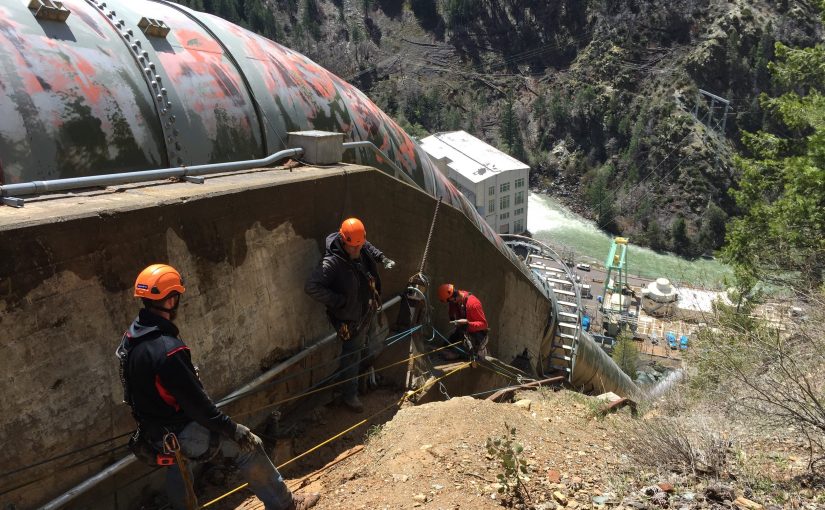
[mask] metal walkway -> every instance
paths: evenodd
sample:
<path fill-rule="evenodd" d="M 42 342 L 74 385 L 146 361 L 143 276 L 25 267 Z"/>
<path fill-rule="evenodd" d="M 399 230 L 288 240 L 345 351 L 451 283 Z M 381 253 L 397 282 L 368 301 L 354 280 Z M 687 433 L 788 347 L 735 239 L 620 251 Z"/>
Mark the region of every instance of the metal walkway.
<path fill-rule="evenodd" d="M 537 368 L 540 376 L 559 374 L 565 375 L 568 381 L 572 383 L 576 360 L 576 354 L 582 331 L 582 318 L 584 311 L 581 301 L 580 287 L 576 283 L 574 274 L 553 249 L 540 242 L 528 237 L 516 235 L 500 235 L 505 243 L 518 254 L 524 257 L 525 262 L 531 270 L 533 277 L 551 300 L 553 309 L 549 329 L 543 340 L 540 351 L 541 359 Z"/>

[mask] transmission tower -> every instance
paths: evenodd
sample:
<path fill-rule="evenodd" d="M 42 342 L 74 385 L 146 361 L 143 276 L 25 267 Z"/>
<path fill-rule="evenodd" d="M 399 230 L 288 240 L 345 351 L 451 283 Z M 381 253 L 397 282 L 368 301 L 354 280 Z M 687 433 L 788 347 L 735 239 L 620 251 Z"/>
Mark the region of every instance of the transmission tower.
<path fill-rule="evenodd" d="M 724 137 L 726 125 L 726 121 L 730 108 L 730 101 L 717 95 L 713 94 L 702 89 L 698 89 L 696 101 L 693 112 L 693 115 L 696 120 L 703 123 L 707 128 Z M 699 114 L 700 104 L 706 105 L 708 111 L 707 118 L 704 117 L 700 118 Z M 718 114 L 721 110 L 721 115 Z"/>

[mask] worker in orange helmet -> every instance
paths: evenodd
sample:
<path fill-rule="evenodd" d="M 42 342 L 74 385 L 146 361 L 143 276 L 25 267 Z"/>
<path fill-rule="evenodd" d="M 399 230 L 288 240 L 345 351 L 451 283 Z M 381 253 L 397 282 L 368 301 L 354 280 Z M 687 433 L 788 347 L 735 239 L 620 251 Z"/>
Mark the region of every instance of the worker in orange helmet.
<path fill-rule="evenodd" d="M 130 407 L 138 428 L 129 442 L 130 448 L 141 461 L 154 466 L 167 466 L 167 491 L 173 508 L 183 510 L 187 508 L 187 493 L 193 496 L 191 485 L 183 481 L 192 479 L 190 462 L 206 462 L 219 454 L 234 461 L 252 490 L 265 505 L 266 510 L 303 510 L 314 506 L 319 498 L 318 494 L 293 495 L 263 449 L 261 439 L 243 425 L 235 422 L 219 410 L 205 391 L 192 363 L 189 347 L 179 338 L 179 330 L 174 323 L 181 297 L 186 291 L 180 273 L 167 264 L 152 264 L 138 275 L 134 287 L 134 296 L 142 299 L 143 308 L 124 335 L 116 353 L 120 361 L 120 369 L 125 401 Z M 177 442 L 186 466 L 178 466 L 176 456 L 163 447 Z"/>
<path fill-rule="evenodd" d="M 359 366 L 367 348 L 376 343 L 378 331 L 376 320 L 381 307 L 381 281 L 377 266 L 380 262 L 386 269 L 390 269 L 396 264 L 367 240 L 364 224 L 358 218 L 347 218 L 341 225 L 338 231 L 327 235 L 325 255 L 306 281 L 305 290 L 308 295 L 326 306 L 327 315 L 342 344 L 341 359 L 339 373 L 343 404 L 354 412 L 363 412 L 363 405 L 358 397 L 358 380 Z"/>
<path fill-rule="evenodd" d="M 449 344 L 467 338 L 472 347 L 471 357 L 484 359 L 487 355 L 488 331 L 488 324 L 480 300 L 468 291 L 457 289 L 453 283 L 444 283 L 438 287 L 438 297 L 441 302 L 448 303 L 448 312 L 451 323 L 456 327 L 448 338 Z"/>

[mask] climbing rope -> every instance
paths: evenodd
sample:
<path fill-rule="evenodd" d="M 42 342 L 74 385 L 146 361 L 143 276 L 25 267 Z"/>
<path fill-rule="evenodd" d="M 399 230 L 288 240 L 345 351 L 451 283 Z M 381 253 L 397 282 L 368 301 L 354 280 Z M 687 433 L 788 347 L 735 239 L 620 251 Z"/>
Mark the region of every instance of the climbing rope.
<path fill-rule="evenodd" d="M 82 452 L 86 452 L 90 449 L 131 435 L 132 431 L 73 450 L 24 466 L 11 470 L 0 475 L 0 479 L 4 479 L 16 474 L 60 460 Z M 278 379 L 238 395 L 238 397 L 245 397 L 267 388 L 283 383 L 317 369 L 340 361 L 344 356 L 343 355 L 330 360 L 319 363 L 296 373 Z M 59 468 L 61 470 L 69 469 L 87 464 L 105 456 L 127 448 L 127 444 L 121 444 L 75 462 Z M 384 341 L 384 348 L 391 346 L 422 327 L 418 325 L 388 337 Z M 48 478 L 54 475 L 56 471 L 51 471 L 44 475 L 3 490 L 0 495 L 4 495 Z M 357 353 L 370 347 L 364 346 Z"/>
<path fill-rule="evenodd" d="M 367 423 L 374 418 L 393 407 L 402 405 L 408 399 L 418 393 L 430 388 L 437 383 L 440 385 L 442 380 L 471 365 L 471 362 L 466 362 L 440 377 L 433 380 L 429 381 L 416 390 L 409 391 L 396 402 L 394 402 L 344 430 L 334 435 L 309 449 L 277 466 L 279 470 L 339 438 L 351 431 Z M 201 509 L 206 508 L 247 487 L 249 483 L 245 483 L 223 494 L 199 507 Z"/>
<path fill-rule="evenodd" d="M 398 403 L 394 403 L 323 443 L 311 449 L 279 466 L 282 467 L 315 450 L 368 421 L 377 415 L 413 396 L 461 369 L 471 366 L 471 362 L 466 362 L 459 367 L 432 381 L 429 381 L 416 390 L 408 392 Z M 253 413 L 313 394 L 321 392 L 363 376 L 359 375 L 314 389 L 310 391 L 272 403 L 257 409 L 234 415 L 233 418 Z M 383 371 L 418 358 L 432 354 L 455 346 L 460 342 L 454 342 L 395 362 L 375 370 L 375 372 Z M 128 445 L 120 445 L 90 457 L 60 468 L 68 469 L 88 463 L 121 449 L 125 449 Z M 391 336 L 385 340 L 386 347 L 411 334 L 422 326 L 419 325 Z M 46 479 L 54 475 L 53 472 L 8 489 L 0 493 L 2 495 Z M 38 466 L 73 454 L 84 450 L 82 448 L 38 462 Z M 94 444 L 99 445 L 132 434 L 128 433 Z M 9 475 L 35 467 L 35 465 L 29 465 L 8 473 Z M 274 381 L 270 385 L 282 382 L 295 376 L 294 374 L 287 377 Z M 199 508 L 204 508 L 215 501 L 209 503 Z M 326 362 L 315 367 L 322 366 L 330 363 Z M 147 474 L 143 474 L 135 480 L 142 478 Z M 332 361 L 340 361 L 341 356 Z M 229 495 L 227 492 L 221 499 Z M 239 487 L 235 491 L 239 490 L 244 487 Z M 244 396 L 250 394 L 245 392 Z"/>
<path fill-rule="evenodd" d="M 358 378 L 363 377 L 362 375 L 359 375 L 342 380 L 290 397 L 285 398 L 258 408 L 233 415 L 234 418 L 262 411 L 266 409 L 280 405 L 284 403 L 327 390 Z M 457 342 L 452 344 L 446 345 L 439 348 L 424 352 L 414 356 L 410 356 L 404 359 L 374 370 L 375 373 L 403 364 L 415 359 L 432 354 L 451 347 L 455 346 Z"/>
<path fill-rule="evenodd" d="M 338 362 L 345 357 L 352 356 L 356 353 L 360 353 L 370 348 L 368 344 L 353 352 L 354 353 L 342 354 L 337 357 L 317 364 L 300 371 L 269 382 L 233 396 L 231 400 L 235 401 L 241 398 L 254 394 L 305 374 L 322 367 Z M 396 334 L 388 337 L 383 341 L 383 348 L 389 347 L 422 327 L 418 325 Z M 221 400 L 217 405 L 221 405 Z"/>
<path fill-rule="evenodd" d="M 81 466 L 96 461 L 101 458 L 114 453 L 119 450 L 128 448 L 126 444 L 115 447 L 86 458 L 60 468 L 63 470 Z M 44 475 L 3 490 L 0 494 L 0 496 L 13 492 L 22 488 L 47 479 L 55 475 L 54 470 Z"/>
<path fill-rule="evenodd" d="M 523 377 L 523 375 L 515 373 L 509 373 L 505 371 L 495 368 L 492 364 L 486 362 L 477 364 L 481 367 L 504 377 L 519 384 L 523 384 L 527 379 Z M 533 379 L 529 379 L 531 382 Z"/>
<path fill-rule="evenodd" d="M 197 510 L 198 504 L 191 473 L 188 467 L 188 458 L 181 453 L 181 448 L 177 437 L 174 433 L 168 432 L 163 438 L 163 449 L 165 454 L 173 454 L 177 463 L 177 467 L 182 477 L 185 489 L 185 499 L 187 510 Z"/>
<path fill-rule="evenodd" d="M 83 452 L 96 447 L 131 435 L 132 431 L 88 445 L 48 458 L 42 460 L 35 463 L 31 464 L 8 471 L 4 473 L 0 474 L 0 479 L 3 479 L 9 476 L 64 458 L 69 457 L 75 454 Z M 121 448 L 119 446 L 113 449 Z"/>

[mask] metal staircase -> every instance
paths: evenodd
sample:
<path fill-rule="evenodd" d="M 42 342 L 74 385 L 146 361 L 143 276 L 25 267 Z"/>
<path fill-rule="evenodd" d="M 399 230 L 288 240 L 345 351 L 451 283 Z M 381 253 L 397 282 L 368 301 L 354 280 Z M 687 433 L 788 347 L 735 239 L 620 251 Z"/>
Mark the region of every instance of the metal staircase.
<path fill-rule="evenodd" d="M 545 291 L 552 303 L 552 311 L 548 323 L 548 328 L 541 345 L 540 360 L 536 368 L 540 376 L 564 374 L 570 382 L 575 368 L 577 347 L 582 334 L 582 325 L 583 308 L 581 304 L 580 289 L 571 270 L 554 250 L 542 243 L 531 238 L 517 235 L 501 235 L 502 241 L 523 258 L 530 270 L 533 277 Z"/>

